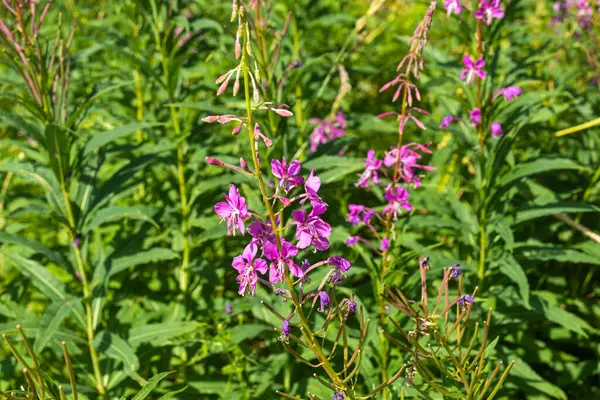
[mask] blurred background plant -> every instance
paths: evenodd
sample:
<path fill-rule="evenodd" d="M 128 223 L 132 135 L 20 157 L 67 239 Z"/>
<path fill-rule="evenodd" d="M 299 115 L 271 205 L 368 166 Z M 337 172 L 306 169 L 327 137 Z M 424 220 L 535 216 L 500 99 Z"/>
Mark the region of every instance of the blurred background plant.
<path fill-rule="evenodd" d="M 254 209 L 260 198 L 248 177 L 205 164 L 207 154 L 237 166 L 240 157 L 251 160 L 247 137 L 200 121 L 203 116 L 243 112 L 243 99 L 215 95 L 215 79 L 237 65 L 234 52 L 237 24 L 230 24 L 231 1 L 55 1 L 46 9 L 46 3 L 4 0 L 1 13 L 0 100 L 0 326 L 31 364 L 16 324 L 20 325 L 44 371 L 66 390 L 70 387 L 61 342 L 67 342 L 81 398 L 133 396 L 155 377 L 172 370 L 156 386 L 153 393 L 180 398 L 274 398 L 276 389 L 297 397 L 331 398 L 332 393 L 280 346 L 279 320 L 260 304 L 281 301 L 264 290 L 249 298 L 239 298 L 231 261 L 247 244 L 243 237 L 229 238 L 212 209 L 229 183 L 235 183 Z M 476 2 L 462 1 L 463 15 L 449 15 L 439 2 L 424 52 L 425 66 L 419 84 L 426 131 L 406 131 L 404 142 L 432 143 L 428 165 L 435 167 L 411 195 L 413 209 L 396 222 L 397 237 L 390 249 L 390 267 L 379 289 L 397 287 L 410 299 L 421 296 L 418 256 L 431 256 L 428 288 L 442 287 L 444 268 L 460 262 L 464 287 L 480 287 L 470 315 L 473 321 L 486 320 L 489 307 L 493 310 L 485 354 L 507 366 L 517 360 L 495 398 L 598 398 L 598 297 L 600 166 L 598 124 L 557 137 L 554 133 L 598 119 L 598 5 L 592 1 L 568 2 L 501 0 L 505 17 L 482 27 L 486 65 L 482 93 L 490 101 L 496 89 L 518 85 L 523 94 L 509 103 L 497 98 L 484 113 L 484 120 L 501 122 L 504 136 L 488 144 L 484 158 L 467 122 L 438 128 L 443 117 L 471 111 L 475 99 L 460 78 L 463 54 L 476 55 Z M 330 248 L 353 263 L 340 293 L 355 300 L 371 322 L 365 336 L 360 380 L 361 392 L 367 393 L 381 384 L 379 319 L 380 305 L 372 280 L 373 256 L 360 247 L 346 248 L 350 229 L 346 221 L 348 204 L 383 205 L 384 193 L 353 188 L 369 148 L 384 151 L 397 144 L 398 124 L 375 116 L 394 109 L 389 92 L 378 94 L 380 87 L 396 77 L 395 67 L 408 50 L 408 40 L 431 2 L 422 1 L 257 0 L 246 2 L 257 34 L 255 54 L 262 82 L 258 89 L 265 100 L 289 105 L 294 117 L 265 116 L 260 128 L 275 143 L 264 157 L 300 158 L 306 171 L 316 167 L 322 182 L 319 194 L 330 204 L 324 218 L 333 226 Z M 27 375 L 5 345 L 0 348 L 0 392 L 28 386 Z M 391 344 L 387 373 L 391 377 L 416 354 Z M 393 398 L 428 398 L 407 384 L 406 370 L 389 388 Z M 481 236 L 481 183 L 487 181 L 485 231 Z M 392 301 L 386 332 L 398 341 L 393 323 L 400 315 Z M 483 279 L 479 275 L 482 248 L 486 252 Z M 417 384 L 425 373 L 415 367 Z"/>

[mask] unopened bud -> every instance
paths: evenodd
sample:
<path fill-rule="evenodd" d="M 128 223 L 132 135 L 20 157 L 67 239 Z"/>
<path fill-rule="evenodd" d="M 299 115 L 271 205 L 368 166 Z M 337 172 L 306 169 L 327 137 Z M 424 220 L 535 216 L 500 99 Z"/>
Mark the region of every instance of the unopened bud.
<path fill-rule="evenodd" d="M 245 162 L 244 158 L 240 157 L 240 166 L 243 170 L 248 171 L 248 165 L 246 161 Z"/>
<path fill-rule="evenodd" d="M 203 123 L 204 122 L 209 123 L 213 123 L 218 121 L 220 117 L 218 116 L 206 116 L 208 117 L 202 118 Z"/>
<path fill-rule="evenodd" d="M 280 108 L 282 109 L 274 109 L 274 112 L 279 115 L 283 117 L 289 117 L 293 116 L 293 113 L 286 109 Z"/>
<path fill-rule="evenodd" d="M 243 124 L 240 123 L 239 125 L 233 128 L 232 133 L 233 136 L 237 136 L 240 132 Z"/>
<path fill-rule="evenodd" d="M 223 162 L 215 158 L 211 157 L 205 157 L 205 160 L 209 165 L 222 166 L 225 164 Z"/>

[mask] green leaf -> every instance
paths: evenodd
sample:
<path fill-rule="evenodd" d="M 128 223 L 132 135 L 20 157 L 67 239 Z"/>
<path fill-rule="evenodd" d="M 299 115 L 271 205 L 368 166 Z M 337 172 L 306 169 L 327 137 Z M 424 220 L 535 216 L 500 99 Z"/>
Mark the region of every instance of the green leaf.
<path fill-rule="evenodd" d="M 505 254 L 499 261 L 500 271 L 518 285 L 520 294 L 525 304 L 528 309 L 530 308 L 530 289 L 527 277 L 520 264 L 515 260 L 513 256 L 509 254 Z"/>
<path fill-rule="evenodd" d="M 64 320 L 80 303 L 82 299 L 76 298 L 72 298 L 72 299 L 60 302 L 54 302 L 46 309 L 42 317 L 34 345 L 34 352 L 38 354 L 50 343 L 54 335 L 59 329 L 61 324 Z"/>
<path fill-rule="evenodd" d="M 131 400 L 142 400 L 146 398 L 158 384 L 162 379 L 175 372 L 176 371 L 171 371 L 167 372 L 164 372 L 157 375 L 148 380 L 148 381 L 136 395 Z"/>
<path fill-rule="evenodd" d="M 67 299 L 64 284 L 61 282 L 44 267 L 33 260 L 29 260 L 10 252 L 4 251 L 0 251 L 4 256 L 12 262 L 12 263 L 22 274 L 31 279 L 32 283 L 39 289 L 42 294 L 54 301 L 63 301 Z"/>
<path fill-rule="evenodd" d="M 104 224 L 121 220 L 127 218 L 136 219 L 149 222 L 157 228 L 158 228 L 158 224 L 154 220 L 150 214 L 149 210 L 138 206 L 110 206 L 100 210 L 95 213 L 90 221 L 85 225 L 84 232 L 88 232 Z"/>
<path fill-rule="evenodd" d="M 600 212 L 600 208 L 594 205 L 578 203 L 557 203 L 553 204 L 532 207 L 518 211 L 514 223 L 516 224 L 538 218 L 555 214 L 577 213 L 596 212 Z"/>
<path fill-rule="evenodd" d="M 57 179 L 61 182 L 66 178 L 69 173 L 70 159 L 70 143 L 67 130 L 54 124 L 50 124 L 46 126 L 45 135 L 46 143 L 50 165 Z"/>
<path fill-rule="evenodd" d="M 3 230 L 0 233 L 0 242 L 7 243 L 16 244 L 30 249 L 37 253 L 42 254 L 55 263 L 60 266 L 65 267 L 67 265 L 64 259 L 61 254 L 52 250 L 46 246 L 39 242 L 16 235 L 10 233 Z"/>
<path fill-rule="evenodd" d="M 113 129 L 94 136 L 86 143 L 82 154 L 87 155 L 97 151 L 99 149 L 108 144 L 126 136 L 138 130 L 159 125 L 158 123 L 146 123 L 134 122 Z"/>
<path fill-rule="evenodd" d="M 238 344 L 245 340 L 253 338 L 257 336 L 266 330 L 268 330 L 272 328 L 266 325 L 256 324 L 244 324 L 244 325 L 231 328 L 230 332 L 231 336 L 231 344 Z"/>
<path fill-rule="evenodd" d="M 500 179 L 497 186 L 504 187 L 524 177 L 539 173 L 557 170 L 580 170 L 585 168 L 573 160 L 561 158 L 541 158 L 518 165 Z"/>
<path fill-rule="evenodd" d="M 189 386 L 187 385 L 181 388 L 173 391 L 171 391 L 169 392 L 160 397 L 158 400 L 165 400 L 173 398 L 176 395 L 185 391 Z"/>
<path fill-rule="evenodd" d="M 108 277 L 125 270 L 133 266 L 175 259 L 179 257 L 179 254 L 170 249 L 157 247 L 147 250 L 138 252 L 133 255 L 116 258 L 110 261 L 112 264 L 108 272 L 109 272 Z"/>
<path fill-rule="evenodd" d="M 568 398 L 566 394 L 558 387 L 547 381 L 537 374 L 534 369 L 523 360 L 513 355 L 510 357 L 516 361 L 511 371 L 509 378 L 510 381 L 511 377 L 514 381 L 521 382 L 525 385 L 532 387 L 556 399 L 563 400 L 567 400 Z"/>
<path fill-rule="evenodd" d="M 135 347 L 142 343 L 149 342 L 154 346 L 161 346 L 167 344 L 171 339 L 179 337 L 195 331 L 198 329 L 199 325 L 195 322 L 179 321 L 170 322 L 155 324 L 151 324 L 130 329 L 129 334 L 129 342 Z"/>
<path fill-rule="evenodd" d="M 577 264 L 585 264 L 600 265 L 600 259 L 591 255 L 579 251 L 574 249 L 564 248 L 554 245 L 532 245 L 522 244 L 514 249 L 516 255 L 529 259 L 544 261 L 552 260 L 566 263 Z"/>
<path fill-rule="evenodd" d="M 532 296 L 532 307 L 538 312 L 544 315 L 548 320 L 557 324 L 565 328 L 566 329 L 579 334 L 585 337 L 589 337 L 586 331 L 594 332 L 594 329 L 587 322 L 576 315 L 562 308 L 558 305 L 549 303 L 536 294 L 537 295 Z"/>
<path fill-rule="evenodd" d="M 128 374 L 133 375 L 139 368 L 139 361 L 132 347 L 123 339 L 115 334 L 107 331 L 104 331 L 97 334 L 94 343 L 94 347 L 100 351 L 100 353 L 122 362 L 125 370 Z"/>

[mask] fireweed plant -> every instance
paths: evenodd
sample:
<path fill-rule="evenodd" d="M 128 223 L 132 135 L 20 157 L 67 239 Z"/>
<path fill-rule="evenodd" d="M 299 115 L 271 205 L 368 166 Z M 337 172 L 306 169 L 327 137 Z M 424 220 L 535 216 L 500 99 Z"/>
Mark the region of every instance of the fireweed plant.
<path fill-rule="evenodd" d="M 431 385 L 431 389 L 444 393 L 444 389 L 436 383 L 438 378 L 419 361 L 420 357 L 431 359 L 440 358 L 439 365 L 454 360 L 454 372 L 440 366 L 439 373 L 463 382 L 465 399 L 474 398 L 476 391 L 487 392 L 499 369 L 498 365 L 484 385 L 484 350 L 491 314 L 488 318 L 482 346 L 468 368 L 466 363 L 477 337 L 477 331 L 463 357 L 460 341 L 470 307 L 474 300 L 472 295 L 460 295 L 448 304 L 448 278 L 458 279 L 462 273 L 458 265 L 446 271 L 433 313 L 428 312 L 425 276 L 428 267 L 427 258 L 420 261 L 423 291 L 420 309 L 415 309 L 400 292 L 404 304 L 399 301 L 397 295 L 390 291 L 395 306 L 414 321 L 419 331 L 408 332 L 409 345 L 419 347 L 416 336 L 433 334 L 437 341 L 436 349 L 422 354 L 418 348 L 412 349 L 400 344 L 414 356 L 389 378 L 383 373 L 384 382 L 362 395 L 358 394 L 361 363 L 369 322 L 353 297 L 338 299 L 336 288 L 343 284 L 352 263 L 340 256 L 330 256 L 312 263 L 308 259 L 328 250 L 332 228 L 322 217 L 329 207 L 319 194 L 321 182 L 314 169 L 305 177 L 299 160 L 261 158 L 261 150 L 273 147 L 273 140 L 265 135 L 255 117 L 258 110 L 288 118 L 293 115 L 284 104 L 261 101 L 260 91 L 261 77 L 253 52 L 251 25 L 245 5 L 234 0 L 231 20 L 238 24 L 234 49 L 239 64 L 217 79 L 218 95 L 223 95 L 231 83 L 235 97 L 243 81 L 247 115 L 227 114 L 206 116 L 203 121 L 209 123 L 234 124 L 233 135 L 247 131 L 253 167 L 242 158 L 237 166 L 212 157 L 205 158 L 208 164 L 227 168 L 254 178 L 260 192 L 266 213 L 251 209 L 235 184 L 231 184 L 224 200 L 215 204 L 214 211 L 226 224 L 227 234 L 233 236 L 237 234 L 250 237 L 241 254 L 233 258 L 232 267 L 237 273 L 238 293 L 242 296 L 254 296 L 259 286 L 264 286 L 290 305 L 291 310 L 282 313 L 270 304 L 262 304 L 281 321 L 279 341 L 298 361 L 325 372 L 327 379 L 315 373 L 316 380 L 331 390 L 333 399 L 351 399 L 370 398 L 387 389 L 402 376 L 406 374 L 406 385 L 412 385 L 418 373 Z M 411 210 L 406 189 L 400 183 L 400 178 L 407 184 L 420 185 L 420 180 L 415 174 L 414 168 L 429 169 L 416 163 L 420 155 L 413 149 L 428 152 L 427 146 L 412 144 L 402 146 L 401 140 L 405 125 L 410 119 L 423 129 L 422 123 L 410 112 L 424 112 L 412 106 L 412 96 L 420 98 L 418 88 L 408 80 L 411 73 L 418 79 L 418 70 L 424 68 L 420 53 L 426 41 L 435 6 L 434 1 L 411 41 L 411 53 L 400 63 L 408 70 L 387 85 L 400 84 L 398 93 L 404 89 L 398 146 L 387 155 L 385 165 L 393 168 L 393 177 L 385 176 L 390 180 L 385 197 L 389 202 L 379 218 L 387 222 L 387 230 L 379 248 L 384 254 L 384 273 L 390 237 L 390 221 L 396 220 L 402 208 Z M 376 160 L 371 149 L 366 162 L 366 171 L 361 175 L 357 185 L 363 187 L 381 182 L 378 173 L 383 161 Z M 352 210 L 352 219 L 361 220 L 378 236 L 369 221 L 379 213 L 356 205 Z M 444 317 L 448 322 L 448 311 L 457 304 L 456 323 L 447 333 L 438 330 L 436 319 Z M 356 313 L 358 314 L 359 334 L 358 342 L 352 354 L 347 344 L 351 337 L 347 329 Z M 311 273 L 323 268 L 329 269 L 316 288 L 310 291 Z M 327 121 L 320 121 L 322 133 L 345 126 L 345 120 L 338 114 L 336 127 Z M 274 184 L 268 189 L 262 170 L 266 162 Z M 447 305 L 440 315 L 436 314 L 444 290 Z M 446 343 L 456 330 L 458 337 L 452 351 Z M 510 369 L 510 365 L 489 396 L 493 397 Z M 312 362 L 301 353 L 308 348 L 316 361 Z M 452 355 L 459 348 L 461 363 Z M 350 237 L 349 244 L 354 244 L 362 238 Z M 316 312 L 324 314 L 322 318 L 312 318 Z M 297 398 L 279 391 L 281 397 Z M 335 356 L 338 346 L 343 354 Z M 389 334 L 383 333 L 397 343 Z"/>

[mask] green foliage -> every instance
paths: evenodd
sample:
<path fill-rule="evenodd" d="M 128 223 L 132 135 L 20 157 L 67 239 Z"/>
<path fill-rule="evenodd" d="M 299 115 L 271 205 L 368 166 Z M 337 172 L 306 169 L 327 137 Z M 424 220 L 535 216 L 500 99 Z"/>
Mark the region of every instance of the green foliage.
<path fill-rule="evenodd" d="M 286 392 L 289 398 L 332 398 L 331 384 L 290 354 L 280 340 L 281 320 L 260 303 L 270 304 L 279 313 L 286 304 L 272 292 L 257 291 L 256 297 L 240 297 L 231 260 L 243 250 L 248 238 L 228 237 L 213 208 L 234 182 L 257 213 L 266 212 L 253 178 L 205 163 L 208 154 L 237 167 L 240 157 L 252 164 L 246 131 L 232 137 L 230 125 L 205 124 L 204 116 L 245 112 L 243 86 L 238 97 L 216 95 L 215 79 L 238 64 L 233 54 L 237 23 L 230 24 L 231 1 L 198 0 L 72 1 L 53 1 L 38 34 L 26 49 L 27 66 L 2 33 L 0 60 L 0 330 L 7 338 L 0 350 L 0 398 L 16 398 L 35 391 L 40 398 L 83 398 L 269 399 Z M 447 16 L 440 1 L 424 52 L 425 64 L 419 84 L 426 131 L 408 123 L 403 142 L 433 143 L 425 162 L 434 168 L 410 194 L 414 209 L 398 219 L 387 272 L 380 275 L 380 260 L 366 246 L 349 248 L 343 244 L 349 234 L 362 234 L 345 221 L 349 203 L 382 208 L 384 194 L 377 187 L 368 193 L 354 186 L 368 149 L 376 149 L 379 158 L 397 142 L 397 124 L 374 116 L 402 108 L 382 86 L 396 76 L 396 66 L 408 50 L 407 42 L 430 2 L 303 0 L 264 1 L 262 24 L 253 21 L 259 39 L 252 49 L 263 84 L 258 89 L 263 99 L 288 106 L 295 115 L 285 119 L 273 113 L 255 113 L 262 130 L 275 144 L 260 156 L 301 160 L 304 177 L 315 167 L 322 182 L 320 194 L 330 207 L 324 217 L 332 226 L 331 251 L 351 260 L 353 266 L 339 292 L 358 301 L 369 326 L 349 323 L 347 339 L 326 331 L 322 338 L 324 348 L 344 339 L 344 351 L 361 353 L 360 370 L 352 382 L 358 393 L 368 393 L 402 370 L 381 398 L 465 398 L 467 391 L 443 341 L 432 330 L 426 338 L 450 367 L 429 356 L 419 365 L 419 342 L 400 335 L 415 324 L 395 309 L 388 311 L 381 296 L 385 287 L 396 287 L 412 299 L 422 293 L 417 257 L 430 255 L 429 294 L 436 297 L 442 268 L 461 263 L 465 290 L 479 287 L 465 338 L 487 346 L 470 350 L 468 340 L 451 343 L 465 369 L 476 354 L 485 354 L 485 368 L 469 375 L 486 382 L 495 365 L 515 363 L 495 399 L 592 399 L 600 396 L 599 374 L 600 156 L 598 73 L 591 61 L 598 59 L 589 36 L 573 37 L 575 26 L 559 33 L 550 25 L 553 1 L 504 0 L 505 18 L 484 29 L 487 78 L 482 83 L 486 122 L 501 121 L 505 136 L 486 139 L 483 148 L 467 121 L 438 129 L 444 115 L 467 115 L 477 104 L 476 88 L 459 83 L 462 54 L 475 54 L 474 20 Z M 345 136 L 309 152 L 313 118 L 325 119 L 341 109 L 349 122 Z M 524 94 L 511 102 L 492 98 L 495 88 L 519 85 Z M 17 18 L 2 5 L 0 18 L 12 32 L 21 32 Z M 490 308 L 495 309 L 487 338 L 473 324 L 484 320 Z M 319 363 L 312 352 L 300 344 L 292 348 L 311 365 Z M 30 33 L 36 21 L 27 16 L 22 22 Z M 340 96 L 345 80 L 339 66 L 348 73 L 347 92 Z M 408 350 L 382 338 L 383 330 Z M 325 273 L 311 275 L 314 289 Z M 591 28 L 600 36 L 597 17 Z M 338 348 L 338 366 L 346 362 Z M 36 19 L 44 8 L 38 1 Z M 438 390 L 436 397 L 423 390 Z"/>

